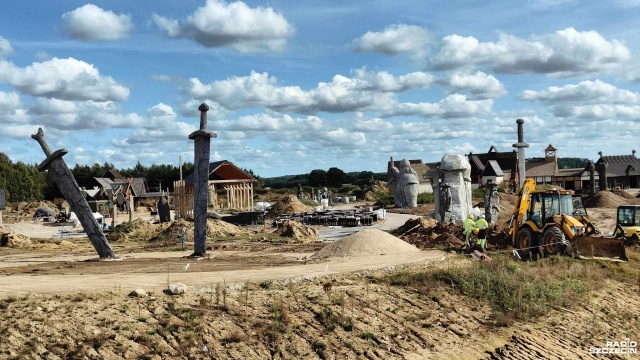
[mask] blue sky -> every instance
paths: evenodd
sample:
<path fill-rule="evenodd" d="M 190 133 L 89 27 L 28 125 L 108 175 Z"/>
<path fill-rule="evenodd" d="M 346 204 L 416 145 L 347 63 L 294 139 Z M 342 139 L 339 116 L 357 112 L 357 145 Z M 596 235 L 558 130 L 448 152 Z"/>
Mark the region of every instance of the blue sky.
<path fill-rule="evenodd" d="M 558 148 L 558 156 L 597 159 L 599 150 L 606 155 L 628 154 L 640 148 L 640 58 L 640 0 L 415 1 L 314 1 L 226 2 L 215 0 L 152 1 L 23 1 L 4 8 L 0 16 L 0 150 L 13 160 L 36 164 L 46 158 L 31 136 L 42 126 L 51 149 L 68 148 L 68 165 L 111 162 L 119 168 L 156 164 L 178 164 L 180 154 L 184 161 L 193 161 L 193 143 L 187 136 L 199 126 L 198 104 L 209 104 L 209 129 L 219 134 L 211 143 L 211 161 L 227 159 L 264 177 L 303 173 L 336 166 L 346 171 L 385 171 L 388 157 L 439 161 L 445 153 L 486 152 L 492 144 L 500 151 L 511 151 L 516 139 L 516 118 L 525 119 L 525 141 L 531 144 L 526 157 L 540 157 L 548 143 Z"/>

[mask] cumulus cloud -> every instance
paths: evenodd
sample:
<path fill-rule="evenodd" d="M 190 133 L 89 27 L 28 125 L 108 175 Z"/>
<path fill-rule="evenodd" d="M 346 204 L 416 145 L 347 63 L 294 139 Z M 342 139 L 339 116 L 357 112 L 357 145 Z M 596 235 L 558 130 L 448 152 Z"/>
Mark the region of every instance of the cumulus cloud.
<path fill-rule="evenodd" d="M 285 131 L 318 131 L 322 129 L 323 123 L 322 119 L 315 116 L 310 116 L 302 118 L 295 118 L 289 115 L 276 113 L 272 114 L 266 113 L 263 113 L 254 115 L 241 117 L 236 120 L 223 121 L 215 123 L 220 130 L 241 131 L 253 131 L 262 132 Z"/>
<path fill-rule="evenodd" d="M 377 52 L 393 56 L 405 53 L 419 54 L 424 51 L 429 41 L 429 34 L 424 28 L 413 25 L 398 24 L 389 26 L 380 32 L 374 32 L 370 31 L 366 33 L 352 42 L 353 49 L 358 52 Z"/>
<path fill-rule="evenodd" d="M 455 34 L 444 37 L 439 52 L 431 59 L 431 65 L 434 69 L 443 70 L 469 67 L 486 66 L 499 73 L 540 73 L 558 76 L 571 76 L 580 74 L 601 72 L 613 70 L 630 59 L 630 52 L 628 48 L 621 40 L 607 40 L 595 31 L 588 31 L 580 32 L 571 27 L 548 35 L 534 38 L 530 40 L 524 40 L 508 34 L 500 33 L 498 42 L 481 42 L 473 36 L 465 37 Z"/>
<path fill-rule="evenodd" d="M 130 90 L 110 77 L 101 76 L 97 68 L 83 61 L 72 58 L 63 59 L 55 58 L 44 62 L 36 62 L 29 66 L 21 68 L 8 61 L 0 61 L 0 81 L 7 82 L 24 93 L 37 97 L 45 97 L 66 100 L 120 101 L 127 99 Z"/>
<path fill-rule="evenodd" d="M 0 36 L 0 58 L 4 58 L 9 56 L 13 54 L 13 49 L 9 41 L 4 38 L 5 37 Z"/>
<path fill-rule="evenodd" d="M 117 40 L 130 37 L 129 36 L 134 27 L 130 15 L 120 14 L 105 10 L 93 4 L 87 4 L 62 15 L 63 25 L 63 31 L 69 36 L 74 39 L 95 41 L 110 40 Z"/>
<path fill-rule="evenodd" d="M 119 106 L 114 102 L 78 101 L 71 101 L 52 98 L 36 98 L 35 103 L 30 110 L 30 114 L 33 118 L 33 121 L 38 121 L 53 129 L 66 130 L 71 129 L 75 130 L 109 128 L 126 128 L 144 126 L 143 120 L 140 116 L 134 113 L 128 114 L 123 114 Z"/>
<path fill-rule="evenodd" d="M 521 100 L 532 101 L 536 101 L 548 103 L 564 103 L 568 102 L 591 103 L 599 103 L 631 104 L 640 102 L 640 94 L 635 92 L 618 88 L 610 84 L 598 80 L 592 81 L 588 80 L 575 84 L 569 84 L 562 87 L 552 86 L 546 90 L 542 91 L 524 90 L 520 96 Z"/>
<path fill-rule="evenodd" d="M 414 72 L 396 77 L 385 71 L 373 72 L 363 68 L 355 70 L 356 79 L 364 81 L 360 90 L 366 90 L 388 92 L 400 92 L 415 89 L 419 89 L 428 87 L 434 81 L 434 77 L 430 74 L 425 72 Z"/>
<path fill-rule="evenodd" d="M 449 93 L 463 92 L 468 91 L 470 100 L 478 100 L 487 99 L 500 97 L 505 95 L 506 91 L 503 84 L 498 79 L 493 76 L 477 70 L 477 72 L 472 74 L 471 73 L 455 72 L 450 74 L 448 78 L 438 81 L 442 85 L 448 89 Z"/>
<path fill-rule="evenodd" d="M 392 123 L 379 118 L 368 118 L 361 113 L 357 113 L 356 118 L 353 122 L 353 126 L 354 130 L 367 133 L 372 132 L 387 132 L 391 131 L 394 127 Z"/>
<path fill-rule="evenodd" d="M 275 11 L 269 7 L 265 8 L 261 7 L 251 8 L 242 1 L 228 3 L 218 0 L 207 0 L 205 6 L 201 7 L 183 21 L 172 19 L 155 14 L 153 16 L 153 20 L 160 29 L 164 30 L 167 36 L 171 38 L 190 38 L 205 47 L 229 47 L 244 53 L 252 53 L 270 51 L 281 51 L 286 47 L 288 38 L 295 34 L 295 29 L 282 14 Z"/>
<path fill-rule="evenodd" d="M 395 116 L 410 116 L 433 117 L 440 117 L 446 119 L 470 117 L 484 115 L 491 113 L 493 104 L 493 100 L 489 99 L 472 101 L 467 99 L 466 95 L 458 94 L 452 94 L 436 103 L 399 103 L 396 108 L 384 114 L 388 117 Z"/>
<path fill-rule="evenodd" d="M 13 110 L 20 109 L 22 106 L 19 95 L 14 92 L 6 92 L 0 91 L 0 113 Z"/>
<path fill-rule="evenodd" d="M 306 91 L 297 86 L 278 86 L 276 78 L 266 73 L 257 73 L 253 71 L 248 76 L 231 78 L 224 80 L 215 81 L 209 84 L 204 84 L 197 78 L 191 78 L 182 90 L 192 96 L 198 98 L 209 98 L 228 109 L 234 109 L 263 106 L 276 111 L 295 111 L 300 113 L 309 114 L 321 111 L 332 112 L 359 111 L 369 109 L 391 109 L 396 103 L 394 93 L 427 87 L 433 82 L 433 78 L 430 74 L 423 72 L 415 72 L 400 76 L 394 76 L 386 72 L 371 72 L 364 69 L 357 69 L 353 78 L 336 74 L 330 82 L 320 82 L 316 88 Z"/>

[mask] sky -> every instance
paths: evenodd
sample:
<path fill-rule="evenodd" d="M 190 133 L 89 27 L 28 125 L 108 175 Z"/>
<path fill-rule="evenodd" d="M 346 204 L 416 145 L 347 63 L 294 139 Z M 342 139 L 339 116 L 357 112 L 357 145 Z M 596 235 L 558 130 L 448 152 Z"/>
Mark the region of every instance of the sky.
<path fill-rule="evenodd" d="M 41 126 L 52 151 L 65 147 L 69 152 L 64 158 L 69 166 L 108 162 L 123 170 L 137 165 L 192 163 L 194 142 L 187 137 L 199 127 L 199 104 L 208 103 L 208 129 L 218 134 L 211 142 L 211 161 L 228 160 L 265 178 L 336 167 L 346 171 L 385 171 L 390 157 L 437 162 L 446 154 L 484 153 L 494 144 L 499 151 L 512 151 L 517 138 L 516 119 L 524 119 L 524 140 L 530 145 L 525 157 L 544 157 L 544 148 L 552 143 L 560 157 L 598 158 L 598 154 L 625 155 L 640 149 L 640 0 L 524 0 L 504 1 L 482 0 L 272 1 L 168 0 L 52 1 L 23 0 L 4 7 L 0 15 L 0 151 L 16 162 L 35 164 L 45 160 L 44 152 L 30 136 Z"/>

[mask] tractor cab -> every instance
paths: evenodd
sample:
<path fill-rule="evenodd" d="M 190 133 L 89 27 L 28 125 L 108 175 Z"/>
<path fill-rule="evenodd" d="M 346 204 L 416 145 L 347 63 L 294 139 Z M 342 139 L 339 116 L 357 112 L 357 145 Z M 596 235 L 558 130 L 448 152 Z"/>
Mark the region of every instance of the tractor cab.
<path fill-rule="evenodd" d="M 617 207 L 616 228 L 613 235 L 618 238 L 625 238 L 626 242 L 633 243 L 640 243 L 640 205 L 625 205 Z"/>

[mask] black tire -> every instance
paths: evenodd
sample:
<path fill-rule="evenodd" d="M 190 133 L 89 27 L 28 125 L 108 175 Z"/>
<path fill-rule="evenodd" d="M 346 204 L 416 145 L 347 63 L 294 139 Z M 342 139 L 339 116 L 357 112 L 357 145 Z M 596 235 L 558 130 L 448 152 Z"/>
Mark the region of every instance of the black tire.
<path fill-rule="evenodd" d="M 530 258 L 531 252 L 529 248 L 534 245 L 536 237 L 534 232 L 529 228 L 522 228 L 517 232 L 514 246 L 517 250 L 520 257 L 523 261 L 528 261 Z"/>
<path fill-rule="evenodd" d="M 555 226 L 552 226 L 545 231 L 543 235 L 543 248 L 545 256 L 549 256 L 554 255 L 561 253 L 564 248 L 565 238 L 564 234 L 560 228 Z"/>

